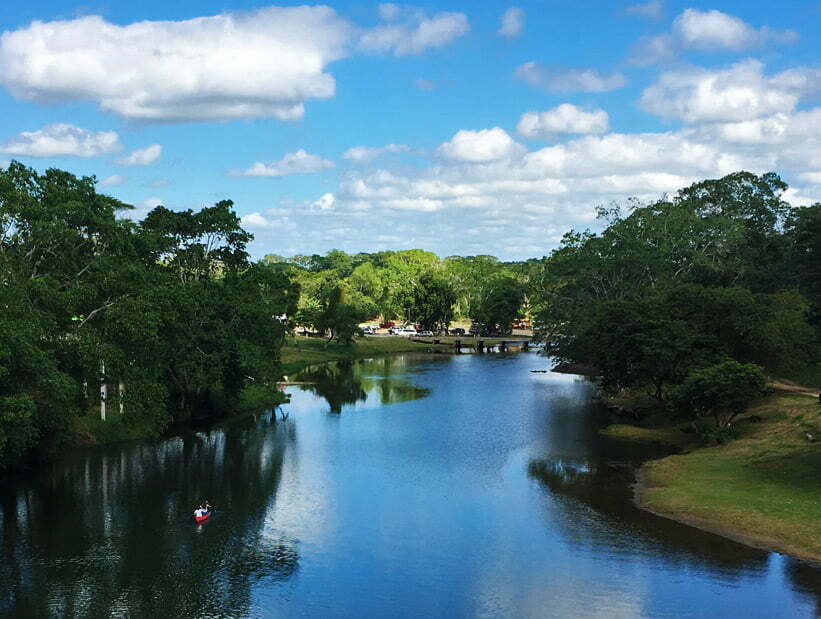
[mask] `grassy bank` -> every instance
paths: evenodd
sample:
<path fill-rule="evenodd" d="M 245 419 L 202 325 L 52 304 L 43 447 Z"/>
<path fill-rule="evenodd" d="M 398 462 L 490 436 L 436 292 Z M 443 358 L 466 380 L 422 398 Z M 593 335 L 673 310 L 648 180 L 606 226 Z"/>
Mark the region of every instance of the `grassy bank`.
<path fill-rule="evenodd" d="M 345 345 L 335 342 L 327 343 L 323 338 L 310 338 L 299 336 L 289 336 L 281 350 L 281 360 L 284 375 L 289 377 L 304 367 L 322 362 L 357 359 L 389 354 L 408 352 L 424 353 L 433 350 L 449 351 L 451 347 L 424 343 L 414 342 L 406 338 L 385 336 L 358 337 L 352 345 Z"/>
<path fill-rule="evenodd" d="M 743 421 L 737 425 L 742 436 L 726 445 L 701 446 L 675 436 L 681 431 L 673 428 L 632 428 L 620 425 L 607 427 L 602 433 L 632 440 L 674 441 L 687 452 L 646 463 L 640 471 L 636 496 L 640 506 L 653 512 L 755 546 L 784 553 L 821 563 L 821 538 L 818 534 L 821 517 L 821 481 L 818 476 L 821 466 L 821 443 L 807 440 L 807 432 L 818 439 L 821 428 L 821 407 L 816 398 L 800 394 L 777 393 L 766 398 L 748 412 L 760 421 Z"/>

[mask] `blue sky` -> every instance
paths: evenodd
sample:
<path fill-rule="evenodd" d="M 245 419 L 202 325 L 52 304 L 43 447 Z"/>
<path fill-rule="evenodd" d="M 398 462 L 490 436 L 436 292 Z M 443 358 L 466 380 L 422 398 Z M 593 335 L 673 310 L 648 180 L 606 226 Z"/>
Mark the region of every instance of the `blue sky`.
<path fill-rule="evenodd" d="M 196 208 L 224 198 L 233 199 L 246 227 L 256 235 L 252 254 L 425 248 L 443 255 L 489 253 L 508 259 L 546 255 L 569 228 L 595 227 L 594 207 L 634 197 L 648 201 L 694 181 L 742 169 L 779 172 L 792 186 L 787 198 L 796 206 L 821 200 L 821 67 L 817 40 L 821 30 L 821 2 L 784 2 L 775 9 L 762 3 L 605 2 L 556 0 L 536 2 L 418 2 L 411 5 L 352 2 L 324 5 L 192 2 L 73 2 L 3 3 L 0 12 L 0 164 L 14 158 L 39 169 L 54 166 L 101 179 L 102 190 L 134 205 L 137 218 L 158 202 L 175 209 Z"/>

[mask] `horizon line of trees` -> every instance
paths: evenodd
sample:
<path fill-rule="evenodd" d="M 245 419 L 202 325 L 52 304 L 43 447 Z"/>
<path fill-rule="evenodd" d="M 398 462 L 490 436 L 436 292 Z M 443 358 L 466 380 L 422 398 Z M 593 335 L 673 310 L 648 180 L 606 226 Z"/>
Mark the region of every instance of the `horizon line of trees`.
<path fill-rule="evenodd" d="M 489 330 L 505 330 L 517 318 L 528 311 L 527 292 L 531 276 L 540 268 L 540 261 L 503 262 L 489 255 L 439 257 L 430 251 L 411 250 L 350 254 L 333 249 L 325 255 L 298 255 L 288 258 L 272 254 L 266 255 L 260 262 L 272 269 L 285 274 L 299 285 L 300 293 L 297 310 L 288 320 L 291 325 L 311 326 L 331 339 L 348 342 L 359 332 L 358 325 L 368 320 L 399 321 L 421 325 L 425 330 L 438 331 L 446 330 L 454 319 L 473 319 Z"/>

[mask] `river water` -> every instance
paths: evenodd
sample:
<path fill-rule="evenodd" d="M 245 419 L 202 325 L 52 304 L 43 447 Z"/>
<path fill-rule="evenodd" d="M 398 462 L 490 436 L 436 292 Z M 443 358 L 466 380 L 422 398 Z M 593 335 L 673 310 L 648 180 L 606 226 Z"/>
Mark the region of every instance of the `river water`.
<path fill-rule="evenodd" d="M 630 485 L 635 464 L 648 455 L 599 437 L 589 382 L 577 377 L 535 372 L 548 364 L 533 353 L 421 357 L 401 356 L 316 367 L 299 377 L 313 384 L 290 388 L 291 400 L 276 418 L 270 413 L 175 438 L 81 451 L 25 477 L 12 478 L 0 486 L 0 616 L 259 617 L 809 617 L 821 614 L 821 570 L 781 555 L 760 551 L 641 512 L 630 503 Z M 189 518 L 194 505 L 205 497 L 217 506 L 214 517 L 198 527 Z"/>

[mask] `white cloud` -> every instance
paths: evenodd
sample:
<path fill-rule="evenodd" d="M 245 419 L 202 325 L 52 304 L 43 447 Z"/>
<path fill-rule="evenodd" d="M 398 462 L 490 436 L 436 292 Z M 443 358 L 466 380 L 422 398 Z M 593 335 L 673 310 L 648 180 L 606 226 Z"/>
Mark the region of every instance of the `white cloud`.
<path fill-rule="evenodd" d="M 580 92 L 601 92 L 613 90 L 623 87 L 627 84 L 627 79 L 622 73 L 617 71 L 609 74 L 603 74 L 594 69 L 586 68 L 567 68 L 546 66 L 530 61 L 519 66 L 514 73 L 515 77 L 527 83 L 533 87 L 555 93 Z"/>
<path fill-rule="evenodd" d="M 334 167 L 334 163 L 317 155 L 307 153 L 304 149 L 300 149 L 294 152 L 285 154 L 282 159 L 269 163 L 257 162 L 245 170 L 233 170 L 228 173 L 233 176 L 258 177 L 282 177 L 295 174 L 314 173 Z"/>
<path fill-rule="evenodd" d="M 781 113 L 792 112 L 799 99 L 801 81 L 795 79 L 796 73 L 768 77 L 763 74 L 763 65 L 755 60 L 746 60 L 732 65 L 729 69 L 714 71 L 696 68 L 663 73 L 655 83 L 643 91 L 640 102 L 644 109 L 664 118 L 677 118 L 689 123 L 710 122 L 731 122 L 746 121 Z"/>
<path fill-rule="evenodd" d="M 125 218 L 134 221 L 140 221 L 152 210 L 158 206 L 164 205 L 164 201 L 159 197 L 150 197 L 135 205 L 133 209 L 126 210 L 121 212 L 120 215 Z"/>
<path fill-rule="evenodd" d="M 241 217 L 241 223 L 243 227 L 250 228 L 269 227 L 271 224 L 265 216 L 257 212 L 255 212 Z"/>
<path fill-rule="evenodd" d="M 163 200 L 159 197 L 149 197 L 141 202 L 140 207 L 148 209 L 152 209 L 158 206 L 163 205 Z"/>
<path fill-rule="evenodd" d="M 124 166 L 146 166 L 158 160 L 162 152 L 162 147 L 158 144 L 154 144 L 142 149 L 136 149 L 129 153 L 125 156 L 117 160 L 117 164 Z"/>
<path fill-rule="evenodd" d="M 12 155 L 38 157 L 72 156 L 87 157 L 93 157 L 118 151 L 121 147 L 117 133 L 112 131 L 93 132 L 65 123 L 56 123 L 48 125 L 37 131 L 22 132 L 6 141 L 0 147 L 0 152 Z"/>
<path fill-rule="evenodd" d="M 98 182 L 103 186 L 113 187 L 120 186 L 127 182 L 128 177 L 120 174 L 116 174 L 107 177 Z"/>
<path fill-rule="evenodd" d="M 792 43 L 799 37 L 793 30 L 775 30 L 766 26 L 756 29 L 737 17 L 715 10 L 705 11 L 689 8 L 677 17 L 673 24 L 673 32 L 685 48 L 707 51 L 720 50 L 730 50 L 739 51 L 763 45 L 767 43 Z"/>
<path fill-rule="evenodd" d="M 517 125 L 517 130 L 520 135 L 530 139 L 541 138 L 548 138 L 557 134 L 597 134 L 607 132 L 609 120 L 608 113 L 600 109 L 595 109 L 587 111 L 574 105 L 565 103 L 546 111 L 540 112 L 528 112 L 522 115 Z"/>
<path fill-rule="evenodd" d="M 468 19 L 463 13 L 449 12 L 442 12 L 430 17 L 419 11 L 407 12 L 401 23 L 396 21 L 400 16 L 401 11 L 392 9 L 388 13 L 390 18 L 387 22 L 366 31 L 359 38 L 359 48 L 367 52 L 391 52 L 396 56 L 420 54 L 428 49 L 445 46 L 469 31 Z M 383 20 L 386 18 L 386 11 L 379 9 Z"/>
<path fill-rule="evenodd" d="M 320 198 L 313 202 L 311 206 L 323 211 L 332 210 L 336 201 L 335 197 L 333 193 L 324 193 Z"/>
<path fill-rule="evenodd" d="M 375 147 L 359 146 L 353 147 L 345 151 L 342 155 L 343 159 L 349 160 L 358 163 L 369 163 L 381 156 L 388 153 L 405 153 L 411 150 L 406 144 L 396 144 L 392 143 L 381 147 Z"/>
<path fill-rule="evenodd" d="M 525 14 L 521 8 L 515 7 L 509 7 L 502 16 L 500 27 L 497 33 L 501 36 L 508 38 L 514 38 L 519 36 L 524 28 Z"/>
<path fill-rule="evenodd" d="M 456 241 L 449 241 L 445 251 L 491 253 L 509 255 L 529 247 L 549 251 L 567 229 L 595 225 L 595 207 L 613 200 L 623 201 L 632 196 L 649 201 L 705 178 L 716 178 L 741 169 L 759 173 L 771 170 L 788 171 L 801 182 L 785 197 L 798 205 L 821 198 L 821 107 L 797 112 L 781 112 L 748 121 L 716 122 L 691 125 L 675 131 L 632 134 L 617 133 L 591 134 L 526 152 L 499 128 L 471 131 L 463 130 L 436 149 L 441 159 L 424 168 L 377 169 L 346 174 L 334 192 L 334 212 L 361 222 L 356 235 L 365 246 L 375 238 L 374 212 L 380 213 L 379 219 L 409 225 L 409 231 L 395 234 L 414 236 L 421 225 L 435 227 L 445 239 L 457 234 L 453 222 L 471 222 Z M 571 126 L 575 116 L 557 114 L 548 126 L 555 130 Z M 436 250 L 435 240 L 424 246 Z M 501 230 L 504 240 L 497 240 Z"/>
<path fill-rule="evenodd" d="M 265 117 L 292 120 L 303 117 L 303 104 L 308 99 L 333 97 L 335 90 L 334 78 L 324 70 L 329 63 L 344 56 L 353 28 L 329 7 L 270 7 L 247 13 L 230 13 L 181 21 L 143 21 L 124 26 L 113 24 L 96 15 L 67 21 L 35 22 L 24 28 L 3 33 L 0 43 L 0 80 L 16 98 L 42 102 L 69 101 L 94 101 L 104 110 L 129 119 L 160 122 Z"/>
<path fill-rule="evenodd" d="M 790 44 L 796 41 L 799 36 L 794 30 L 778 30 L 767 27 L 756 28 L 739 18 L 717 10 L 701 11 L 697 9 L 688 8 L 675 18 L 671 32 L 642 38 L 631 52 L 630 59 L 633 64 L 646 65 L 657 63 L 671 58 L 681 51 L 692 50 L 708 52 L 713 51 L 741 51 L 773 44 Z"/>
<path fill-rule="evenodd" d="M 451 140 L 440 145 L 436 153 L 444 158 L 461 162 L 484 163 L 512 157 L 523 153 L 523 147 L 514 141 L 507 132 L 497 126 L 493 128 L 476 131 L 466 130 L 461 130 L 455 134 Z"/>
<path fill-rule="evenodd" d="M 625 13 L 631 16 L 644 18 L 654 20 L 659 20 L 663 16 L 664 10 L 664 3 L 659 0 L 652 0 L 647 2 L 631 5 L 625 8 Z"/>

